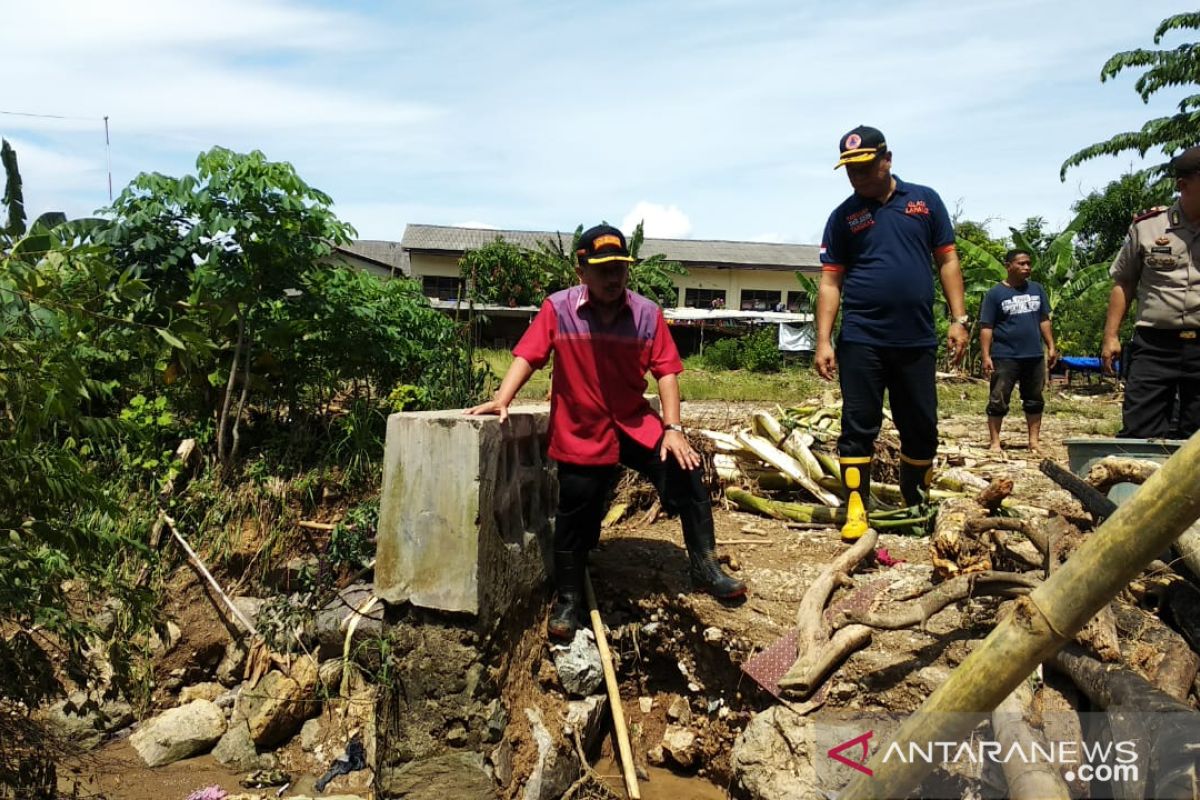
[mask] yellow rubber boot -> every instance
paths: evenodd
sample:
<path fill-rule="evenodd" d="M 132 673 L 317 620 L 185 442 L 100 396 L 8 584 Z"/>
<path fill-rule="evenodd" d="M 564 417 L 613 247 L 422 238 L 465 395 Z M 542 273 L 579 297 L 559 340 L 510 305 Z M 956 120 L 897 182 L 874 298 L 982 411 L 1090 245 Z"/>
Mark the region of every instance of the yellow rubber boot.
<path fill-rule="evenodd" d="M 840 461 L 843 485 L 847 491 L 846 504 L 846 520 L 841 530 L 841 539 L 848 542 L 855 541 L 865 534 L 869 526 L 867 510 L 870 494 L 870 475 L 871 457 L 842 457 Z"/>

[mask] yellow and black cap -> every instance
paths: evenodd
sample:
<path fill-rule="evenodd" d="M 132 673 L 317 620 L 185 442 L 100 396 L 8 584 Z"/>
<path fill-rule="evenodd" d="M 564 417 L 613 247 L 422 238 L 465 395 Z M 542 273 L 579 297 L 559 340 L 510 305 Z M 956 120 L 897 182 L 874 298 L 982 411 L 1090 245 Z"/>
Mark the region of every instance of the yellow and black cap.
<path fill-rule="evenodd" d="M 612 262 L 621 262 L 630 263 L 635 260 L 630 256 L 624 234 L 618 229 L 605 223 L 591 228 L 581 234 L 576 253 L 579 264 L 600 264 Z"/>
<path fill-rule="evenodd" d="M 875 128 L 867 126 L 858 126 L 844 135 L 841 139 L 839 145 L 840 156 L 835 169 L 851 163 L 859 163 L 871 161 L 881 154 L 887 152 L 887 146 L 885 138 L 882 132 Z"/>
<path fill-rule="evenodd" d="M 1194 146 L 1183 151 L 1174 157 L 1169 164 L 1172 176 L 1176 178 L 1186 177 L 1193 174 L 1200 173 L 1200 146 Z"/>

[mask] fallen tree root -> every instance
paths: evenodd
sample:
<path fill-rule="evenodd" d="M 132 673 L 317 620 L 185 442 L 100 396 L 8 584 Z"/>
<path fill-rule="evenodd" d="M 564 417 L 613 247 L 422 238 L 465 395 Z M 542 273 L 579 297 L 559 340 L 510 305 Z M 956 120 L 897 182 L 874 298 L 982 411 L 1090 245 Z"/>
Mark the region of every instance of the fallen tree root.
<path fill-rule="evenodd" d="M 1142 484 L 1161 467 L 1159 463 L 1142 459 L 1125 458 L 1114 456 L 1106 456 L 1091 466 L 1086 477 L 1087 483 L 1103 494 L 1115 484 L 1125 482 Z"/>
<path fill-rule="evenodd" d="M 781 691 L 805 699 L 812 695 L 831 670 L 847 656 L 871 641 L 872 629 L 859 625 L 844 626 L 834 634 L 824 610 L 835 587 L 848 580 L 848 576 L 867 554 L 872 553 L 879 537 L 873 527 L 851 547 L 838 556 L 816 579 L 804 594 L 797 615 L 797 658 L 790 669 L 778 682 Z"/>
<path fill-rule="evenodd" d="M 1036 578 L 1024 573 L 987 571 L 962 575 L 946 581 L 920 597 L 892 603 L 885 610 L 867 611 L 843 609 L 833 623 L 835 629 L 856 624 L 874 629 L 895 630 L 922 624 L 949 604 L 974 596 L 996 596 L 1013 597 L 1026 594 L 1042 582 Z"/>

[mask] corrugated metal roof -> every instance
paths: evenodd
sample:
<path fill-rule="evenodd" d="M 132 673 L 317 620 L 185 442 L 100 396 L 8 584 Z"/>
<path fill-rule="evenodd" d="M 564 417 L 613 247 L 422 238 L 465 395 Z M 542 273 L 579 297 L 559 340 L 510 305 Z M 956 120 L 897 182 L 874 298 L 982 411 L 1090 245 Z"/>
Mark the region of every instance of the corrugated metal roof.
<path fill-rule="evenodd" d="M 401 242 L 382 240 L 354 240 L 348 244 L 337 248 L 400 270 L 405 275 L 410 274 L 408 255 Z"/>
<path fill-rule="evenodd" d="M 819 248 L 815 245 L 715 240 L 669 239 L 645 238 L 640 254 L 644 257 L 660 253 L 668 258 L 690 266 L 744 267 L 775 270 L 820 269 Z M 554 241 L 560 235 L 552 232 L 500 230 L 415 224 L 409 224 L 399 245 L 405 252 L 414 251 L 456 253 L 478 248 L 500 237 L 524 247 L 535 248 L 538 241 Z M 563 231 L 561 235 L 564 246 L 569 247 L 573 231 Z"/>

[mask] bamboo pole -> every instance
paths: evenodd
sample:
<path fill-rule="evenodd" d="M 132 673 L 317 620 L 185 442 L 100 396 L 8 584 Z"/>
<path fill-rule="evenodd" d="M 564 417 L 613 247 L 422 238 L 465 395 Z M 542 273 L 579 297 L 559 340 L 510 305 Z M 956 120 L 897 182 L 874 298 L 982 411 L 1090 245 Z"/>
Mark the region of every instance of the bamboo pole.
<path fill-rule="evenodd" d="M 640 800 L 641 796 L 634 765 L 621 699 L 602 620 L 600 616 L 589 571 L 585 568 L 584 573 L 584 585 L 590 620 L 596 640 L 601 660 L 613 721 L 627 794 L 631 800 Z"/>
<path fill-rule="evenodd" d="M 981 715 L 992 711 L 1037 665 L 1054 655 L 1200 515 L 1200 439 L 1197 432 L 1138 491 L 1098 528 L 1049 579 L 1027 596 L 1014 601 L 1014 612 L 1002 621 L 890 739 L 904 749 L 908 742 L 961 741 Z M 874 775 L 856 774 L 840 796 L 841 800 L 861 800 L 908 796 L 934 766 L 919 759 L 882 759 L 889 745 L 882 744 L 868 764 Z"/>

